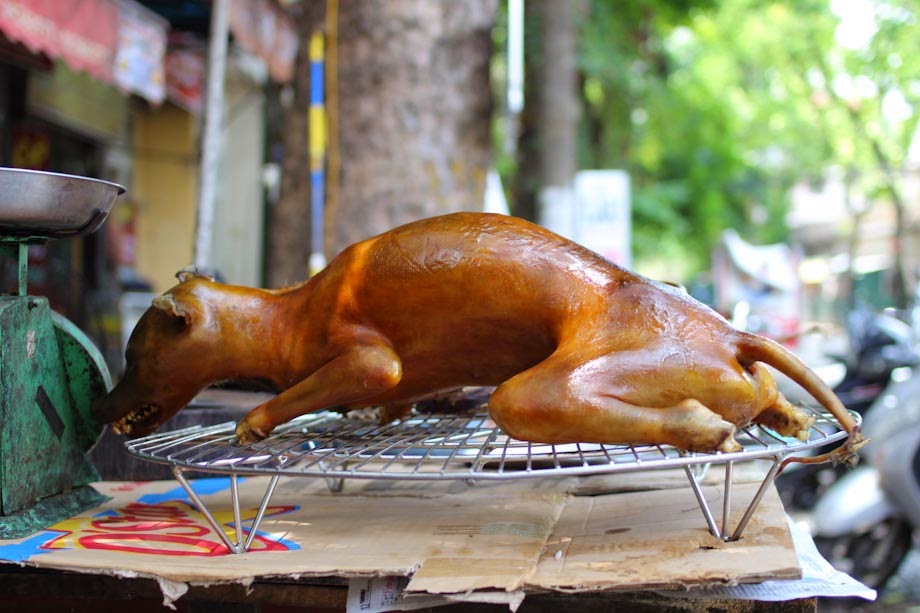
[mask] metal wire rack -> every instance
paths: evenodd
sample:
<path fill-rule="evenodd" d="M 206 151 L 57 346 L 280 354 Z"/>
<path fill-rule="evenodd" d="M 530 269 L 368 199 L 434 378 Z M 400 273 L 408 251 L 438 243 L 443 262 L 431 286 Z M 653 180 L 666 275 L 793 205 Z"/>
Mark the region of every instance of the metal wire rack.
<path fill-rule="evenodd" d="M 847 434 L 830 414 L 805 407 L 816 418 L 807 441 L 784 437 L 757 425 L 748 426 L 735 435 L 743 450 L 729 453 L 694 453 L 663 445 L 541 444 L 511 439 L 485 415 L 424 415 L 385 425 L 330 412 L 305 415 L 280 426 L 267 439 L 244 446 L 236 443 L 234 422 L 207 427 L 199 426 L 147 436 L 126 443 L 129 453 L 142 459 L 171 465 L 174 475 L 232 553 L 247 552 L 281 476 L 324 478 L 331 490 L 338 491 L 346 478 L 409 480 L 485 480 L 573 476 L 683 468 L 712 535 L 724 540 L 738 539 L 776 475 L 783 460 L 843 440 Z M 231 492 L 235 521 L 235 540 L 231 540 L 189 484 L 186 473 L 223 473 L 231 476 Z M 756 495 L 733 531 L 730 526 L 731 489 L 735 462 L 765 458 L 772 463 Z M 237 476 L 264 475 L 272 476 L 256 516 L 247 532 L 240 520 Z M 718 525 L 700 486 L 700 467 L 725 465 L 722 523 Z"/>

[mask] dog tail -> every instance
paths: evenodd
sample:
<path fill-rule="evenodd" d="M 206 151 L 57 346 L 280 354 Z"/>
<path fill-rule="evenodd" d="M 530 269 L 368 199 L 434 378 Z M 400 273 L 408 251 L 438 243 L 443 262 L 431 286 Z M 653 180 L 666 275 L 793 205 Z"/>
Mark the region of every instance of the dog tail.
<path fill-rule="evenodd" d="M 839 447 L 827 453 L 811 457 L 792 457 L 783 462 L 784 467 L 788 462 L 815 463 L 829 462 L 854 464 L 858 458 L 857 451 L 868 442 L 859 431 L 859 426 L 833 391 L 809 367 L 790 351 L 775 341 L 756 335 L 739 331 L 737 357 L 741 364 L 747 366 L 755 362 L 762 362 L 776 369 L 790 378 L 807 392 L 835 418 L 848 435 L 847 440 Z"/>

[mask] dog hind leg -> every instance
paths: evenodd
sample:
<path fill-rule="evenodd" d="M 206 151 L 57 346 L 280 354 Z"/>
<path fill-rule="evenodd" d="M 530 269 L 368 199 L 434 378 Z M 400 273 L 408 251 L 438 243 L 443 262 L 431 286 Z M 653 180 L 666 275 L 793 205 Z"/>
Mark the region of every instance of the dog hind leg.
<path fill-rule="evenodd" d="M 803 441 L 808 441 L 811 426 L 815 423 L 815 417 L 807 414 L 789 402 L 783 395 L 779 394 L 774 404 L 768 407 L 755 417 L 754 422 L 762 426 L 769 428 L 782 436 L 795 437 Z"/>
<path fill-rule="evenodd" d="M 663 408 L 638 406 L 620 399 L 604 389 L 606 380 L 616 376 L 616 364 L 606 356 L 580 365 L 559 352 L 541 363 L 509 379 L 494 392 L 489 403 L 489 412 L 498 425 L 512 437 L 544 443 L 569 443 L 573 442 L 669 444 L 692 451 L 738 451 L 740 447 L 734 438 L 736 428 L 696 400 L 686 399 L 672 406 Z"/>

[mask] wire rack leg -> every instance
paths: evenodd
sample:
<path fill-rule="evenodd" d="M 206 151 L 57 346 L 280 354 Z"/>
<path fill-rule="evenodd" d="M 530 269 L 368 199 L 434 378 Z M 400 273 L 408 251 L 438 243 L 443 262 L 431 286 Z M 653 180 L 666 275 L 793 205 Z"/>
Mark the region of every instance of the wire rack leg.
<path fill-rule="evenodd" d="M 227 548 L 234 553 L 241 553 L 240 545 L 230 540 L 223 527 L 215 518 L 194 490 L 186 478 L 181 467 L 173 466 L 173 473 L 175 477 L 194 503 L 198 509 L 204 516 L 212 528 Z M 238 505 L 238 501 L 234 504 Z"/>
<path fill-rule="evenodd" d="M 280 477 L 279 475 L 274 475 L 271 479 L 264 495 L 256 516 L 253 521 L 244 546 L 245 551 L 248 551 L 255 536 L 269 504 Z"/>
<path fill-rule="evenodd" d="M 231 498 L 234 521 L 234 532 L 236 539 L 235 544 L 238 550 L 242 545 L 242 535 L 243 533 L 241 517 L 239 500 L 238 477 L 235 473 L 231 475 Z"/>
<path fill-rule="evenodd" d="M 723 511 L 721 533 L 723 536 L 729 533 L 731 526 L 730 522 L 731 518 L 732 493 L 733 473 L 733 462 L 728 460 L 725 465 L 724 484 Z"/>
<path fill-rule="evenodd" d="M 732 541 L 740 539 L 742 533 L 760 502 L 768 489 L 772 484 L 778 472 L 781 465 L 782 458 L 778 456 L 774 458 L 770 469 L 759 487 L 741 520 L 732 534 L 727 540 Z"/>
<path fill-rule="evenodd" d="M 244 541 L 243 536 L 247 531 L 244 527 L 241 517 L 238 483 L 238 478 L 237 474 L 231 474 L 231 501 L 234 519 L 234 540 L 231 539 L 224 527 L 214 516 L 195 491 L 184 474 L 185 470 L 179 466 L 173 466 L 172 471 L 175 477 L 212 528 L 230 552 L 239 554 L 248 551 L 262 521 L 280 477 L 276 475 L 271 478 L 256 515 L 248 530 L 248 534 Z"/>
<path fill-rule="evenodd" d="M 343 491 L 344 487 L 344 478 L 338 477 L 324 477 L 325 482 L 329 491 L 333 493 L 339 493 Z M 325 471 L 327 469 L 327 465 L 325 461 L 320 461 L 318 464 L 321 469 Z M 347 463 L 342 463 L 341 467 L 343 470 L 347 467 Z"/>
<path fill-rule="evenodd" d="M 685 466 L 685 472 L 711 534 L 722 541 L 735 541 L 740 539 L 743 532 L 753 515 L 757 507 L 778 473 L 782 458 L 777 456 L 752 499 L 735 529 L 731 532 L 731 512 L 733 492 L 733 461 L 726 462 L 723 489 L 723 503 L 721 528 L 717 523 L 703 492 L 699 479 L 690 466 Z"/>
<path fill-rule="evenodd" d="M 722 533 L 717 525 L 696 475 L 690 466 L 685 466 L 684 469 L 703 515 L 709 528 L 710 533 L 717 538 L 723 539 Z"/>

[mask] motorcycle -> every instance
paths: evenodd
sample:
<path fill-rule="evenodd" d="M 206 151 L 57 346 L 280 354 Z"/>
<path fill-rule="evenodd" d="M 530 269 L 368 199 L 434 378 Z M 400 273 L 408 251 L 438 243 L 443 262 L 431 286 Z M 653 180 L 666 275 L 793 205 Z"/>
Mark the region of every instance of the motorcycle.
<path fill-rule="evenodd" d="M 847 317 L 847 328 L 850 344 L 849 354 L 844 356 L 829 356 L 844 363 L 846 369 L 843 379 L 833 388 L 836 394 L 847 408 L 865 416 L 889 384 L 892 372 L 899 368 L 920 364 L 920 354 L 916 347 L 913 328 L 887 312 L 876 313 L 865 306 L 858 306 Z M 847 472 L 844 466 L 798 464 L 791 466 L 777 477 L 775 483 L 786 509 L 790 511 L 811 509 L 826 490 Z M 816 455 L 827 450 L 822 448 L 815 451 Z"/>
<path fill-rule="evenodd" d="M 847 328 L 851 344 L 851 354 L 842 358 L 846 365 L 846 373 L 842 381 L 834 387 L 834 391 L 846 407 L 863 415 L 888 384 L 891 374 L 895 369 L 916 364 L 920 361 L 920 354 L 915 347 L 915 335 L 913 327 L 886 311 L 877 314 L 864 305 L 852 310 L 847 319 Z"/>
<path fill-rule="evenodd" d="M 914 543 L 914 536 L 920 526 L 920 374 L 906 367 L 892 372 L 892 383 L 867 412 L 863 424 L 863 433 L 872 441 L 861 452 L 864 462 L 832 484 L 814 506 L 812 517 L 812 534 L 819 550 L 834 567 L 847 573 L 872 588 L 879 589 L 895 574 Z"/>

